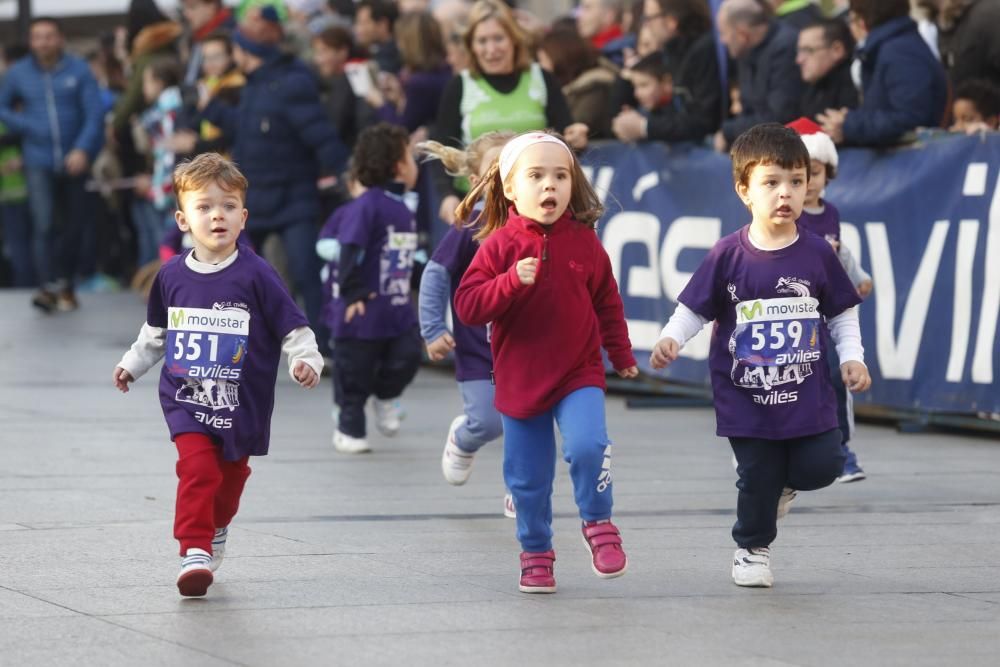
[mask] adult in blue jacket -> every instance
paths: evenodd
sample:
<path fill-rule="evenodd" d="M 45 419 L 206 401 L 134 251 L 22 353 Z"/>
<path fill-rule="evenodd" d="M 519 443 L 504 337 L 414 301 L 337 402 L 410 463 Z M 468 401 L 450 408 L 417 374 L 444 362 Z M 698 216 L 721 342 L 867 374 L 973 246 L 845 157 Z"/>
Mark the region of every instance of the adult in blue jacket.
<path fill-rule="evenodd" d="M 85 180 L 91 164 L 102 146 L 104 137 L 102 107 L 98 85 L 85 61 L 64 53 L 64 38 L 59 24 L 55 19 L 38 17 L 31 22 L 29 36 L 30 54 L 10 67 L 0 87 L 0 121 L 21 138 L 25 173 L 33 226 L 33 251 L 40 289 L 33 297 L 34 305 L 45 311 L 76 309 L 73 285 L 86 218 Z"/>
<path fill-rule="evenodd" d="M 882 146 L 897 143 L 907 133 L 919 127 L 938 127 L 946 110 L 948 91 L 945 70 L 920 35 L 916 24 L 909 16 L 910 7 L 909 0 L 850 0 L 850 9 L 855 27 L 868 35 L 856 53 L 862 64 L 862 105 L 854 110 L 830 110 L 817 117 L 825 131 L 839 143 L 868 146 Z"/>
<path fill-rule="evenodd" d="M 799 106 L 803 85 L 796 61 L 797 30 L 773 18 L 758 0 L 725 0 L 720 7 L 717 19 L 720 40 L 738 65 L 739 92 L 743 111 L 739 116 L 725 120 L 720 131 L 716 134 L 714 143 L 717 150 L 724 150 L 744 131 L 757 124 L 767 122 L 787 123 L 800 115 Z"/>
<path fill-rule="evenodd" d="M 322 330 L 319 316 L 322 302 L 321 261 L 314 251 L 321 219 L 321 206 L 317 183 L 321 176 L 339 174 L 345 165 L 348 154 L 320 101 L 317 80 L 305 64 L 280 50 L 282 32 L 274 8 L 266 7 L 257 13 L 250 14 L 234 34 L 234 57 L 247 79 L 237 108 L 214 99 L 203 109 L 202 116 L 220 128 L 232 141 L 232 155 L 249 181 L 246 206 L 250 213 L 247 228 L 251 238 L 258 247 L 270 233 L 280 233 L 289 259 L 288 268 L 297 291 L 302 296 L 310 323 L 319 334 Z"/>

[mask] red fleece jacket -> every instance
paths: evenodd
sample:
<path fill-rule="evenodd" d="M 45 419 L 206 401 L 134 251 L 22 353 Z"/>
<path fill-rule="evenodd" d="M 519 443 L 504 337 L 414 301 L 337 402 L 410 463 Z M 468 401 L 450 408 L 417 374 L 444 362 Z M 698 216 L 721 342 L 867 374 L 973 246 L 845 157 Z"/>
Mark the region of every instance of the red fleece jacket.
<path fill-rule="evenodd" d="M 631 349 L 621 300 L 608 257 L 595 232 L 566 213 L 549 227 L 520 216 L 511 206 L 507 223 L 484 241 L 464 275 L 453 299 L 457 316 L 468 325 L 493 324 L 491 341 L 496 385 L 495 404 L 500 413 L 523 420 L 549 410 L 571 392 L 590 385 L 606 389 L 601 347 L 605 348 L 616 371 L 636 365 Z M 534 285 L 522 285 L 516 273 L 516 262 L 533 256 L 541 260 Z"/>

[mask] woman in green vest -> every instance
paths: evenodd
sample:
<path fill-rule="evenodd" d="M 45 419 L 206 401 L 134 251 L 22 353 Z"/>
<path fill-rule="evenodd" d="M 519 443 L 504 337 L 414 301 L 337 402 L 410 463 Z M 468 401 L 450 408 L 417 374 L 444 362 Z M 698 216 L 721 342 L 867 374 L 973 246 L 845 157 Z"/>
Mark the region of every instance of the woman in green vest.
<path fill-rule="evenodd" d="M 569 143 L 576 148 L 585 147 L 587 139 L 587 125 L 574 123 L 568 106 L 558 83 L 534 61 L 529 38 L 517 23 L 508 7 L 497 0 L 478 0 L 472 8 L 463 41 L 469 54 L 469 68 L 456 75 L 445 88 L 439 107 L 438 119 L 432 138 L 446 145 L 462 148 L 483 134 L 493 131 L 512 131 L 517 133 L 552 128 L 564 133 Z M 443 195 L 440 211 L 441 219 L 452 224 L 459 197 L 451 181 L 440 180 L 439 189 Z"/>

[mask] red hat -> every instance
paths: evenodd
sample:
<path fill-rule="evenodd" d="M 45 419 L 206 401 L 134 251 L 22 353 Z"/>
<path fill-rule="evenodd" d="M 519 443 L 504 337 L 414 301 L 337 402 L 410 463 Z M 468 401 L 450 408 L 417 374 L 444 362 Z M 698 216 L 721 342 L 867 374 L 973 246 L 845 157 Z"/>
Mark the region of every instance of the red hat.
<path fill-rule="evenodd" d="M 825 133 L 819 125 L 807 117 L 801 117 L 796 120 L 787 124 L 786 127 L 794 130 L 799 134 L 809 153 L 810 158 L 836 168 L 838 164 L 838 154 L 835 144 L 829 135 Z"/>

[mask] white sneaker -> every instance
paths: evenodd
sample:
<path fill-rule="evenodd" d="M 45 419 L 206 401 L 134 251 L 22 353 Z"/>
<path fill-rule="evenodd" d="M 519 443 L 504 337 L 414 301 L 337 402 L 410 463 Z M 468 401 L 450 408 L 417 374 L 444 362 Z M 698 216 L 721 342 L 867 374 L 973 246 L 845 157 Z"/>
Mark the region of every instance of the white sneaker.
<path fill-rule="evenodd" d="M 209 568 L 214 573 L 220 567 L 225 555 L 227 536 L 228 538 L 228 527 L 216 528 L 212 543 L 212 559 Z"/>
<path fill-rule="evenodd" d="M 777 519 L 781 519 L 787 515 L 790 509 L 790 506 L 797 496 L 797 491 L 789 487 L 785 487 L 782 491 L 777 508 Z"/>
<path fill-rule="evenodd" d="M 333 445 L 336 450 L 343 453 L 353 454 L 366 453 L 371 451 L 371 450 L 365 438 L 356 438 L 345 434 L 335 429 L 333 436 Z"/>
<path fill-rule="evenodd" d="M 773 583 L 773 576 L 769 564 L 769 547 L 746 549 L 739 548 L 735 551 L 732 573 L 733 582 L 738 586 L 753 587 L 771 587 Z"/>
<path fill-rule="evenodd" d="M 213 583 L 213 575 L 210 566 L 212 558 L 206 551 L 196 548 L 189 548 L 182 560 L 182 566 L 177 578 L 176 582 L 180 595 L 186 597 L 200 597 L 206 595 L 208 587 Z"/>
<path fill-rule="evenodd" d="M 468 479 L 471 474 L 471 469 L 475 456 L 475 452 L 467 452 L 459 448 L 455 440 L 455 432 L 467 420 L 464 414 L 455 418 L 450 425 L 443 452 L 441 462 L 442 471 L 446 480 L 453 485 L 463 485 Z"/>
<path fill-rule="evenodd" d="M 504 497 L 504 516 L 508 518 L 515 519 L 517 515 L 513 500 L 512 494 L 508 492 Z"/>
<path fill-rule="evenodd" d="M 396 436 L 400 428 L 403 415 L 398 399 L 382 400 L 373 398 L 373 404 L 376 420 L 376 425 L 379 431 L 384 435 L 388 437 Z"/>

